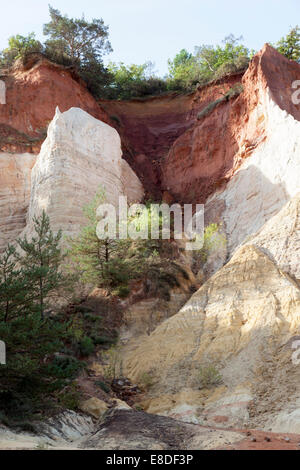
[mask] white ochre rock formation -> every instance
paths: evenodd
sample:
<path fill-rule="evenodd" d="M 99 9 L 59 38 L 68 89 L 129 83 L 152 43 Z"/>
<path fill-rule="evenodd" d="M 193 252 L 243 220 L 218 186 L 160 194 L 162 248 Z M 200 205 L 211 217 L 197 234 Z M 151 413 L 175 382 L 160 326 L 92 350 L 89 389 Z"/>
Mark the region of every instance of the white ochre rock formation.
<path fill-rule="evenodd" d="M 72 108 L 61 114 L 58 108 L 54 118 L 49 126 L 47 138 L 44 142 L 31 175 L 31 194 L 28 215 L 28 226 L 25 230 L 30 232 L 33 217 L 40 214 L 43 209 L 48 213 L 54 230 L 61 228 L 65 233 L 74 235 L 85 221 L 82 210 L 83 206 L 90 202 L 100 187 L 105 190 L 106 201 L 117 205 L 119 195 L 126 195 L 129 202 L 137 202 L 143 197 L 143 189 L 141 183 L 126 161 L 122 160 L 122 155 L 120 137 L 115 129 L 91 116 L 80 108 Z"/>
<path fill-rule="evenodd" d="M 26 220 L 26 214 L 28 207 L 30 196 L 30 190 L 31 170 L 36 160 L 36 156 L 28 153 L 18 154 L 0 153 L 0 253 L 9 242 L 13 242 L 24 228 Z"/>
<path fill-rule="evenodd" d="M 271 257 L 281 269 L 289 274 L 300 282 L 300 192 L 287 203 L 281 211 L 269 220 L 251 239 L 249 243 L 255 245 L 260 248 Z"/>
<path fill-rule="evenodd" d="M 0 80 L 0 105 L 5 105 L 6 103 L 6 86 L 4 81 L 2 80 Z"/>

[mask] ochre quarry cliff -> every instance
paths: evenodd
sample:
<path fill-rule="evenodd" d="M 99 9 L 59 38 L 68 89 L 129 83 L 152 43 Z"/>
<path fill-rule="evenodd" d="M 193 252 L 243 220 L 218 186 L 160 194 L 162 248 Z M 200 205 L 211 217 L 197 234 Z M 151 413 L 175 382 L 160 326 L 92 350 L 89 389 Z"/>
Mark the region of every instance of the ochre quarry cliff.
<path fill-rule="evenodd" d="M 62 226 L 64 233 L 75 235 L 84 222 L 81 207 L 92 198 L 100 184 L 105 188 L 109 201 L 116 204 L 119 195 L 126 195 L 131 203 L 150 196 L 170 202 L 205 203 L 205 222 L 218 222 L 223 245 L 209 252 L 202 272 L 196 273 L 193 253 L 186 253 L 180 244 L 181 258 L 193 271 L 160 306 L 153 298 L 144 298 L 137 284 L 135 300 L 127 303 L 119 343 L 123 373 L 141 388 L 143 377 L 148 379 L 148 388 L 137 404 L 149 414 L 128 409 L 128 404 L 106 416 L 107 421 L 85 441 L 87 447 L 127 445 L 157 446 L 155 422 L 163 423 L 170 428 L 185 420 L 184 430 L 201 429 L 197 448 L 203 444 L 205 426 L 228 428 L 252 428 L 278 432 L 300 433 L 299 351 L 295 351 L 300 337 L 300 107 L 292 103 L 293 82 L 300 78 L 300 65 L 286 59 L 267 44 L 253 57 L 245 74 L 232 76 L 198 89 L 190 94 L 174 94 L 128 101 L 96 101 L 73 72 L 40 59 L 1 78 L 0 122 L 0 250 L 21 233 L 31 234 L 33 217 L 45 209 L 55 230 Z M 119 429 L 125 435 L 128 429 L 134 429 L 134 437 L 120 444 Z M 142 442 L 140 429 L 151 429 L 151 442 Z M 224 444 L 231 430 L 224 430 L 219 446 Z M 97 356 L 96 368 L 103 370 L 104 362 Z M 162 448 L 172 448 L 169 436 Z M 93 406 L 98 403 L 97 397 L 89 396 Z M 216 449 L 216 440 L 205 445 Z M 243 439 L 234 432 L 233 441 Z M 112 441 L 105 442 L 107 434 Z"/>

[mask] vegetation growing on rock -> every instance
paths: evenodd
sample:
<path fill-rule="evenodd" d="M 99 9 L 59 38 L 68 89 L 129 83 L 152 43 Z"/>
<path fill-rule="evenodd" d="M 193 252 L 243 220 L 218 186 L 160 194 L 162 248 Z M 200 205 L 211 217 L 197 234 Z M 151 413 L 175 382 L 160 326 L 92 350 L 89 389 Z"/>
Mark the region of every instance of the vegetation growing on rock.
<path fill-rule="evenodd" d="M 119 99 L 127 99 L 160 94 L 172 91 L 188 92 L 198 87 L 232 74 L 240 73 L 245 71 L 254 53 L 241 43 L 242 37 L 237 38 L 231 34 L 224 39 L 222 45 L 209 45 L 205 44 L 195 47 L 194 54 L 183 48 L 173 59 L 168 59 L 168 75 L 159 78 L 155 72 L 154 64 L 147 62 L 140 64 L 111 63 L 106 67 L 103 62 L 103 56 L 113 50 L 108 38 L 109 34 L 108 27 L 101 18 L 87 21 L 84 16 L 80 18 L 70 18 L 49 5 L 50 21 L 44 25 L 43 33 L 47 38 L 44 44 L 37 40 L 33 32 L 26 36 L 17 35 L 9 38 L 7 47 L 0 55 L 0 67 L 11 67 L 17 59 L 25 63 L 29 55 L 33 53 L 42 53 L 53 62 L 69 67 L 76 71 L 85 82 L 93 95 L 98 98 Z M 277 50 L 291 60 L 300 61 L 300 39 L 299 26 L 290 29 L 286 37 L 282 38 L 276 45 Z"/>

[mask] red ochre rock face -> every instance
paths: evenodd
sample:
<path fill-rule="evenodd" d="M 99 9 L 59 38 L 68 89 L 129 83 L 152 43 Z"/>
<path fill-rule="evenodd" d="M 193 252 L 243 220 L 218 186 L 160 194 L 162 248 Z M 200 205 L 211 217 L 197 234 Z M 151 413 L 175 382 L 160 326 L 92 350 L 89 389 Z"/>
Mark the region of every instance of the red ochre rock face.
<path fill-rule="evenodd" d="M 177 201 L 192 203 L 204 203 L 209 195 L 231 178 L 244 159 L 249 157 L 254 149 L 266 139 L 266 131 L 267 109 L 263 109 L 264 105 L 264 97 L 268 92 L 271 99 L 282 109 L 293 116 L 296 120 L 300 120 L 300 107 L 293 104 L 291 97 L 293 81 L 300 79 L 300 66 L 296 63 L 288 60 L 268 45 L 263 48 L 252 60 L 247 71 L 242 79 L 243 91 L 239 96 L 223 102 L 216 107 L 211 113 L 197 122 L 177 139 L 171 147 L 167 156 L 162 164 L 162 187 L 173 195 Z"/>
<path fill-rule="evenodd" d="M 78 107 L 84 110 L 96 118 L 105 122 L 109 121 L 105 113 L 89 92 L 85 86 L 72 72 L 41 58 L 29 69 L 16 69 L 11 73 L 1 77 L 6 86 L 6 105 L 0 105 L 0 151 L 15 153 L 21 153 L 25 152 L 38 153 L 41 145 L 46 136 L 47 126 L 54 116 L 57 105 L 62 113 L 72 107 Z"/>
<path fill-rule="evenodd" d="M 150 195 L 160 196 L 166 188 L 164 173 L 166 169 L 164 161 L 173 145 L 181 135 L 189 136 L 189 132 L 197 124 L 197 114 L 211 102 L 223 96 L 222 93 L 227 91 L 236 83 L 241 81 L 242 75 L 238 74 L 224 79 L 216 83 L 209 85 L 194 93 L 184 94 L 171 93 L 171 94 L 144 99 L 136 99 L 128 101 L 101 101 L 101 105 L 108 115 L 112 123 L 121 135 L 124 157 L 137 174 Z M 181 173 L 185 171 L 184 166 Z"/>

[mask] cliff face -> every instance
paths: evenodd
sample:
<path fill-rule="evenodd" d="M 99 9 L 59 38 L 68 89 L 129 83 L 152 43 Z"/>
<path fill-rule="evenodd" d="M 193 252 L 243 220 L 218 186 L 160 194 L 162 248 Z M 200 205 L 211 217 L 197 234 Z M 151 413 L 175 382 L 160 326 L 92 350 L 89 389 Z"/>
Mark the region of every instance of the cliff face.
<path fill-rule="evenodd" d="M 7 244 L 7 243 L 16 239 L 25 225 L 28 206 L 30 195 L 31 170 L 35 162 L 35 155 L 29 154 L 18 154 L 0 153 L 0 254 Z"/>
<path fill-rule="evenodd" d="M 124 349 L 124 366 L 129 376 L 136 380 L 146 373 L 152 376 L 154 385 L 142 404 L 148 412 L 168 415 L 181 420 L 211 425 L 261 427 L 275 431 L 300 432 L 300 417 L 299 370 L 293 360 L 293 344 L 299 338 L 300 312 L 299 268 L 300 238 L 299 209 L 300 171 L 300 116 L 298 107 L 292 104 L 292 84 L 300 72 L 300 66 L 287 60 L 270 47 L 266 46 L 253 59 L 242 81 L 244 90 L 239 96 L 220 104 L 176 139 L 161 166 L 162 180 L 175 199 L 184 202 L 206 202 L 206 223 L 219 222 L 227 242 L 226 250 L 222 247 L 209 261 L 208 279 L 177 314 L 162 323 L 151 334 L 128 342 Z M 202 386 L 203 370 L 214 375 L 218 370 L 223 383 L 215 382 Z"/>
<path fill-rule="evenodd" d="M 120 193 L 125 194 L 124 187 L 128 185 L 126 192 L 132 200 L 139 200 L 143 191 L 137 178 L 126 162 L 121 159 L 121 150 L 119 137 L 114 129 L 103 123 L 109 123 L 109 118 L 85 87 L 71 72 L 44 59 L 37 58 L 35 62 L 26 68 L 15 69 L 11 74 L 1 77 L 0 86 L 0 183 L 0 253 L 8 242 L 14 241 L 25 227 L 27 217 L 30 222 L 43 206 L 50 209 L 58 227 L 61 221 L 63 228 L 71 229 L 72 224 L 79 229 L 79 219 L 82 223 L 81 207 L 94 196 L 94 192 L 101 183 L 108 187 L 108 196 L 115 198 Z M 73 107 L 77 107 L 77 126 L 60 117 L 61 126 L 51 125 L 51 136 L 44 142 L 44 149 L 39 158 L 31 179 L 31 172 L 42 144 L 47 136 L 47 129 L 54 117 L 57 105 L 62 113 Z M 106 141 L 102 141 L 101 127 L 108 129 Z M 80 192 L 80 200 L 76 194 L 76 189 Z M 72 215 L 77 219 L 71 221 Z M 67 194 L 70 199 L 64 199 Z M 81 175 L 86 174 L 86 179 Z M 28 215 L 29 201 L 30 210 Z"/>
<path fill-rule="evenodd" d="M 228 183 L 218 190 L 207 200 L 206 209 L 207 218 L 211 218 L 216 206 L 219 212 L 216 221 L 221 223 L 227 240 L 227 257 L 231 255 L 236 248 L 250 236 L 258 230 L 290 200 L 300 189 L 300 116 L 298 107 L 292 104 L 292 84 L 300 72 L 300 65 L 287 60 L 267 45 L 260 55 L 256 56 L 244 78 L 245 91 L 233 105 L 234 109 L 240 100 L 251 102 L 245 115 L 239 116 L 244 124 L 238 127 L 236 133 L 239 139 L 239 151 L 234 155 L 233 166 L 228 175 L 230 179 Z M 240 153 L 247 140 L 248 150 L 247 154 Z M 251 84 L 255 86 L 253 95 L 250 94 Z M 257 96 L 257 101 L 254 107 L 252 96 Z M 250 135 L 257 137 L 251 139 Z"/>

